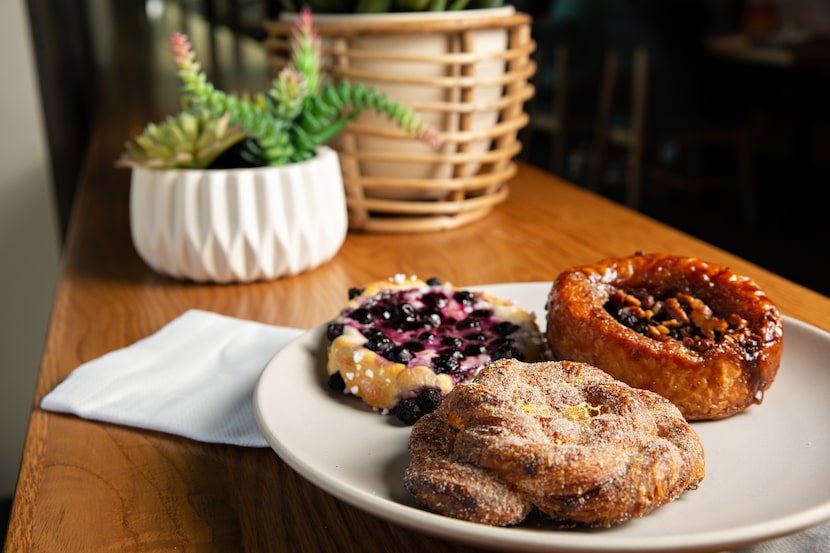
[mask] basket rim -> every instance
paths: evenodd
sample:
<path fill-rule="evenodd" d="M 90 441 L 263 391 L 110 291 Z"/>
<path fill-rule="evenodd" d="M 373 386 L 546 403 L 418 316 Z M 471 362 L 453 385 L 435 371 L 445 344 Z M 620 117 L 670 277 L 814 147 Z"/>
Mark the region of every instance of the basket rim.
<path fill-rule="evenodd" d="M 391 61 L 403 63 L 437 63 L 449 65 L 458 65 L 473 64 L 491 61 L 513 61 L 521 59 L 533 53 L 539 44 L 531 37 L 526 43 L 509 46 L 502 50 L 497 50 L 489 52 L 447 51 L 440 54 L 390 53 L 382 51 L 357 48 L 342 45 L 345 37 L 331 37 L 333 43 L 321 45 L 324 56 L 347 56 L 351 59 L 360 60 L 385 61 Z M 263 42 L 269 54 L 268 58 L 273 61 L 287 62 L 291 47 L 291 40 L 271 35 L 265 38 Z"/>
<path fill-rule="evenodd" d="M 350 68 L 332 68 L 332 75 L 338 79 L 344 78 L 366 83 L 373 82 L 418 85 L 455 89 L 460 88 L 493 87 L 502 86 L 525 81 L 532 77 L 536 69 L 535 64 L 528 63 L 525 67 L 505 72 L 497 76 L 487 77 L 478 77 L 471 75 L 463 75 L 432 77 L 420 77 L 412 75 L 382 73 Z"/>
<path fill-rule="evenodd" d="M 475 17 L 463 16 L 460 12 L 439 20 L 429 17 L 392 20 L 357 21 L 354 17 L 349 19 L 350 14 L 340 14 L 343 19 L 335 21 L 325 21 L 317 18 L 314 23 L 315 29 L 321 37 L 338 36 L 350 37 L 360 35 L 391 34 L 425 34 L 496 28 L 517 27 L 530 24 L 533 18 L 528 14 L 519 12 L 504 16 L 482 16 L 478 13 Z M 265 19 L 262 24 L 267 33 L 290 34 L 295 25 L 294 20 Z M 410 16 L 418 12 L 405 12 Z M 475 10 L 464 10 L 471 12 Z"/>

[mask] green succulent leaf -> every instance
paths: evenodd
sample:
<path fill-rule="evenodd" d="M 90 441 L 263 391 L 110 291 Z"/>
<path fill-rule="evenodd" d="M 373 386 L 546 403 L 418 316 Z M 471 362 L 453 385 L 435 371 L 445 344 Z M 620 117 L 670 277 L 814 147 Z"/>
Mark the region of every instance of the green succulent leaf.
<path fill-rule="evenodd" d="M 149 123 L 143 133 L 126 144 L 126 150 L 119 161 L 118 165 L 129 167 L 141 165 L 156 168 L 206 168 L 222 153 L 245 137 L 245 132 L 236 126 L 230 125 L 228 116 L 214 118 L 208 111 L 202 110 L 197 112 L 182 112 L 159 123 Z"/>
<path fill-rule="evenodd" d="M 392 8 L 393 0 L 359 0 L 355 9 L 356 12 L 361 13 L 381 13 L 388 12 Z"/>
<path fill-rule="evenodd" d="M 311 158 L 318 146 L 327 142 L 343 130 L 349 122 L 368 109 L 384 115 L 408 132 L 437 147 L 441 136 L 425 124 L 418 114 L 375 89 L 345 82 L 321 85 L 322 60 L 320 39 L 313 27 L 310 11 L 304 9 L 295 27 L 291 63 L 276 76 L 264 93 L 235 95 L 217 89 L 208 79 L 197 60 L 187 36 L 178 32 L 171 37 L 170 43 L 181 84 L 181 112 L 158 123 L 149 123 L 143 133 L 127 144 L 118 165 L 178 168 L 206 168 L 232 148 L 249 165 L 282 165 Z"/>

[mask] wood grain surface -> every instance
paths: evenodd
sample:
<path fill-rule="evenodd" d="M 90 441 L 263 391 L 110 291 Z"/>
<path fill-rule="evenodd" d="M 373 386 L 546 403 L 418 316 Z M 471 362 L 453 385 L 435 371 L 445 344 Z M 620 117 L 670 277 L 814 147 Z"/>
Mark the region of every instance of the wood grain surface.
<path fill-rule="evenodd" d="M 350 233 L 338 256 L 324 266 L 295 277 L 244 285 L 210 285 L 176 281 L 153 272 L 138 257 L 130 241 L 128 217 L 129 172 L 113 166 L 124 140 L 164 108 L 132 65 L 112 64 L 101 98 L 101 107 L 71 227 L 35 396 L 5 552 L 74 551 L 217 551 L 460 552 L 472 549 L 398 527 L 347 505 L 305 481 L 270 450 L 203 444 L 178 437 L 94 422 L 39 410 L 39 400 L 80 364 L 145 337 L 191 307 L 279 325 L 309 328 L 333 316 L 344 302 L 348 288 L 400 273 L 439 277 L 459 285 L 551 280 L 566 267 L 644 250 L 689 255 L 724 264 L 757 280 L 785 314 L 830 330 L 830 300 L 745 261 L 551 175 L 521 164 L 510 184 L 510 197 L 486 218 L 455 230 L 417 234 Z"/>

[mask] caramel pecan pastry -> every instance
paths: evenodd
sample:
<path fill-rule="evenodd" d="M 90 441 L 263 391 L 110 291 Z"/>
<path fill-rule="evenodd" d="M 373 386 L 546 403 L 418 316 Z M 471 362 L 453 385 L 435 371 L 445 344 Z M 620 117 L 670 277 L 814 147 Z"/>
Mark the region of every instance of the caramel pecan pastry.
<path fill-rule="evenodd" d="M 688 490 L 695 490 L 705 475 L 704 451 L 700 439 L 675 406 L 658 394 L 626 385 L 593 366 L 568 361 L 525 363 L 514 360 L 499 360 L 485 367 L 471 382 L 460 385 L 450 392 L 436 411 L 421 418 L 412 428 L 409 447 L 413 458 L 405 471 L 404 484 L 419 504 L 436 513 L 485 524 L 502 526 L 520 523 L 534 508 L 555 520 L 572 525 L 607 526 L 647 514 Z"/>
<path fill-rule="evenodd" d="M 485 363 L 502 358 L 514 358 L 531 361 L 540 360 L 547 352 L 545 338 L 535 323 L 535 317 L 514 303 L 481 292 L 457 289 L 451 284 L 434 279 L 423 281 L 417 278 L 399 275 L 388 280 L 375 282 L 362 289 L 351 289 L 349 303 L 327 327 L 329 387 L 357 396 L 367 404 L 385 413 L 394 412 L 403 423 L 411 424 L 425 413 L 433 411 L 445 395 L 457 384 L 471 379 Z"/>
<path fill-rule="evenodd" d="M 660 254 L 640 254 L 625 258 L 604 260 L 599 263 L 565 270 L 554 282 L 547 303 L 547 337 L 555 358 L 582 361 L 596 366 L 634 387 L 652 390 L 671 400 L 689 420 L 720 419 L 762 402 L 765 392 L 775 380 L 783 351 L 783 323 L 778 309 L 752 279 L 734 273 L 726 267 L 691 258 Z"/>

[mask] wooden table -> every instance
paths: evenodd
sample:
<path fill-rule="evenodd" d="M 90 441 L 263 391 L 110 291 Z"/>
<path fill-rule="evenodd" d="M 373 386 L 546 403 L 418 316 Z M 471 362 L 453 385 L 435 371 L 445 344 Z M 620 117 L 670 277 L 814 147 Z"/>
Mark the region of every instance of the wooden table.
<path fill-rule="evenodd" d="M 128 172 L 112 167 L 125 137 L 135 133 L 159 105 L 134 101 L 124 108 L 131 87 L 136 88 L 135 66 L 123 65 L 107 83 L 71 228 L 37 387 L 5 551 L 9 553 L 45 551 L 359 551 L 364 552 L 467 551 L 471 549 L 401 528 L 343 503 L 304 480 L 269 449 L 208 445 L 173 436 L 90 421 L 38 409 L 40 399 L 80 364 L 145 337 L 191 307 L 279 325 L 309 328 L 333 316 L 345 300 L 347 288 L 398 273 L 437 276 L 459 285 L 551 280 L 566 267 L 641 250 L 672 252 L 720 262 L 755 278 L 786 314 L 830 330 L 830 299 L 797 285 L 748 262 L 529 166 L 521 165 L 507 201 L 486 218 L 456 230 L 412 235 L 350 234 L 338 255 L 324 266 L 293 278 L 245 285 L 203 285 L 177 281 L 155 274 L 137 256 L 130 241 L 128 225 Z"/>
<path fill-rule="evenodd" d="M 178 548 L 217 551 L 462 551 L 466 549 L 396 527 L 340 502 L 302 479 L 270 450 L 207 445 L 172 436 L 114 426 L 46 412 L 36 408 L 41 398 L 81 363 L 144 337 L 191 307 L 279 325 L 310 327 L 332 316 L 344 300 L 346 288 L 399 272 L 428 276 L 437 275 L 463 286 L 497 282 L 548 281 L 568 266 L 641 250 L 676 252 L 724 263 L 757 279 L 786 314 L 830 330 L 830 300 L 735 257 L 545 173 L 523 165 L 513 182 L 510 198 L 485 219 L 454 231 L 413 235 L 351 234 L 335 259 L 319 269 L 285 280 L 243 285 L 200 285 L 174 281 L 151 272 L 136 256 L 129 240 L 126 215 L 128 176 L 103 163 L 85 181 L 64 264 L 34 403 L 6 549 L 7 553 L 22 551 L 153 551 Z"/>

